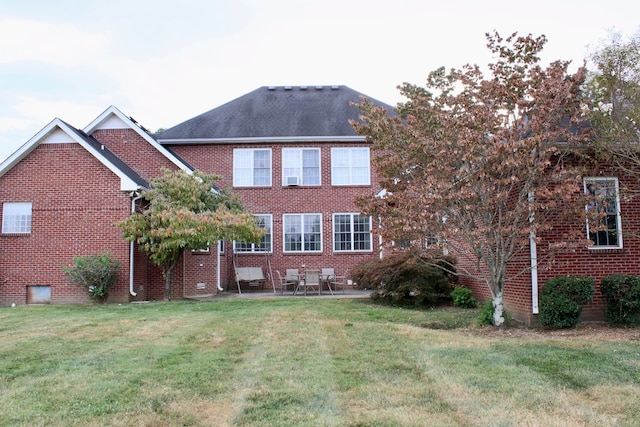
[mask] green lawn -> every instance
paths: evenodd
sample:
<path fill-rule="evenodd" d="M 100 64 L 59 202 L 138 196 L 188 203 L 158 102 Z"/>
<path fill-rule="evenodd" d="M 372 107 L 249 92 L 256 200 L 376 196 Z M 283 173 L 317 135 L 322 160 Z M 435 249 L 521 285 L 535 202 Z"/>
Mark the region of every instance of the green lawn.
<path fill-rule="evenodd" d="M 248 299 L 96 306 L 0 307 L 0 426 L 228 426 L 551 426 L 555 425 L 640 426 L 640 331 L 636 329 L 589 332 L 494 331 L 472 326 L 478 311 L 453 309 L 411 310 L 380 306 L 362 300 L 327 300 L 287 297 L 271 299 Z"/>

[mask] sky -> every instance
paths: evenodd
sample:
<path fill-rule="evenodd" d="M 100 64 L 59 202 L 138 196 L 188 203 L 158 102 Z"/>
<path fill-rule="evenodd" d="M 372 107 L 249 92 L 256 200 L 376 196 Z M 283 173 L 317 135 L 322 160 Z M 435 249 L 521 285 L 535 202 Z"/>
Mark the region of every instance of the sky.
<path fill-rule="evenodd" d="M 604 43 L 612 29 L 628 36 L 640 31 L 640 2 L 636 0 L 483 0 L 386 0 L 141 0 L 0 0 L 0 163 L 57 117 L 82 130 L 112 104 L 151 131 L 173 126 L 263 86 L 345 85 L 370 97 L 394 105 L 403 100 L 397 87 L 405 82 L 423 85 L 429 72 L 442 66 L 459 68 L 466 63 L 484 65 L 492 61 L 484 33 L 545 35 L 548 41 L 541 57 L 544 64 L 556 60 L 571 60 L 577 69 L 591 50 Z"/>

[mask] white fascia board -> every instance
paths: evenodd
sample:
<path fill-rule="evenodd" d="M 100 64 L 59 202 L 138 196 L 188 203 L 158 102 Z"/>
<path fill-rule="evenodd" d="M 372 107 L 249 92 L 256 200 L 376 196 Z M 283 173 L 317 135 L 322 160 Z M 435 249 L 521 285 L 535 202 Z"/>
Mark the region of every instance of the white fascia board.
<path fill-rule="evenodd" d="M 55 118 L 11 155 L 0 165 L 0 176 L 2 176 L 9 170 L 15 166 L 40 144 L 40 142 L 59 127 L 64 124 L 59 118 Z"/>
<path fill-rule="evenodd" d="M 362 136 L 297 136 L 293 137 L 258 137 L 236 138 L 213 138 L 209 139 L 205 138 L 199 139 L 158 139 L 158 143 L 171 145 L 188 144 L 221 144 L 266 143 L 298 143 L 321 142 L 366 142 L 366 137 Z"/>
<path fill-rule="evenodd" d="M 191 169 L 166 149 L 146 132 L 143 130 L 127 116 L 116 107 L 112 105 L 82 130 L 89 135 L 90 135 L 103 123 L 112 115 L 116 116 L 125 123 L 151 145 L 180 169 L 190 174 L 192 173 Z"/>
<path fill-rule="evenodd" d="M 0 177 L 23 159 L 51 134 L 59 129 L 66 133 L 71 140 L 79 144 L 84 148 L 117 176 L 120 178 L 122 191 L 133 191 L 139 189 L 139 185 L 133 181 L 117 167 L 109 162 L 84 140 L 78 137 L 76 132 L 68 127 L 68 125 L 61 120 L 56 118 L 47 125 L 14 153 L 4 162 L 0 166 Z"/>
<path fill-rule="evenodd" d="M 64 122 L 60 122 L 59 127 L 69 135 L 70 137 L 84 148 L 113 173 L 120 178 L 120 186 L 122 191 L 132 191 L 137 190 L 141 187 L 112 163 L 106 160 L 104 156 L 99 153 L 96 149 L 81 138 L 78 138 L 76 132 L 68 128 Z"/>

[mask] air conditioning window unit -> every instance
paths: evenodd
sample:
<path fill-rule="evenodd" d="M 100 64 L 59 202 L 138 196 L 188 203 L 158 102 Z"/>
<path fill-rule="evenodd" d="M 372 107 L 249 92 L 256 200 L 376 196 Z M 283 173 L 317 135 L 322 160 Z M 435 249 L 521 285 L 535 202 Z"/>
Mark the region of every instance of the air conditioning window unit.
<path fill-rule="evenodd" d="M 286 182 L 286 186 L 299 186 L 300 184 L 300 178 L 297 176 L 288 176 L 285 178 Z"/>

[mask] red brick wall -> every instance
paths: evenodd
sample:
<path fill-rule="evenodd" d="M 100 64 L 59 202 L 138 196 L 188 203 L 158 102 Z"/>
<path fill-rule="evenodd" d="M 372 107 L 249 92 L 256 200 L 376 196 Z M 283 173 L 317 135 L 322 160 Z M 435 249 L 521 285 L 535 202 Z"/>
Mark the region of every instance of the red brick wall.
<path fill-rule="evenodd" d="M 315 268 L 332 267 L 340 274 L 346 274 L 355 264 L 378 255 L 378 243 L 376 238 L 372 235 L 372 252 L 360 253 L 333 253 L 333 230 L 332 225 L 334 213 L 355 213 L 359 211 L 355 204 L 355 198 L 364 195 L 373 195 L 377 189 L 377 179 L 372 169 L 371 186 L 331 186 L 331 147 L 342 146 L 363 146 L 367 144 L 339 144 L 319 143 L 297 144 L 262 144 L 258 145 L 244 144 L 240 148 L 272 148 L 272 187 L 232 188 L 233 192 L 241 197 L 246 208 L 256 214 L 272 214 L 273 253 L 270 258 L 273 274 L 278 270 L 283 273 L 286 268 Z M 283 254 L 283 213 L 318 213 L 322 215 L 322 253 L 297 254 Z M 283 187 L 281 183 L 282 169 L 282 147 L 302 148 L 312 147 L 321 149 L 321 187 Z M 233 187 L 233 145 L 216 144 L 214 145 L 177 145 L 171 147 L 174 151 L 197 169 L 220 176 L 219 186 L 224 187 Z M 235 278 L 233 273 L 232 250 L 230 245 L 224 255 L 223 284 L 226 289 L 236 289 Z M 264 254 L 238 254 L 238 264 L 242 266 L 262 266 L 267 274 L 267 262 Z"/>
<path fill-rule="evenodd" d="M 622 224 L 623 247 L 619 249 L 591 249 L 583 247 L 555 254 L 551 262 L 543 263 L 538 267 L 538 284 L 540 293 L 546 281 L 556 276 L 569 275 L 578 275 L 592 277 L 596 284 L 594 300 L 583 308 L 582 321 L 604 321 L 605 302 L 600 292 L 600 282 L 603 277 L 615 274 L 625 274 L 640 275 L 640 203 L 640 199 L 631 196 L 624 188 L 637 186 L 637 182 L 633 177 L 625 176 L 619 172 L 605 165 L 586 174 L 591 177 L 596 176 L 618 178 L 620 187 L 620 204 Z M 529 271 L 515 278 L 515 274 L 527 268 L 529 262 L 528 253 L 510 263 L 508 275 L 511 279 L 506 283 L 504 299 L 505 306 L 514 319 L 530 324 L 537 323 L 537 316 L 532 313 L 531 275 Z M 545 245 L 556 240 L 558 236 L 575 231 L 583 233 L 586 239 L 586 223 L 575 224 L 567 222 L 554 228 L 550 233 L 540 236 L 542 241 L 538 248 L 538 259 L 543 260 L 546 254 Z M 485 283 L 464 278 L 461 282 L 472 289 L 477 298 L 484 300 L 490 297 Z M 458 262 L 473 268 L 473 260 L 461 258 Z"/>
<path fill-rule="evenodd" d="M 113 225 L 130 214 L 130 198 L 120 190 L 120 179 L 106 168 L 78 144 L 45 144 L 38 147 L 21 162 L 0 178 L 0 203 L 19 201 L 32 202 L 32 232 L 27 235 L 0 235 L 1 258 L 0 271 L 0 305 L 26 304 L 26 287 L 32 285 L 51 285 L 51 302 L 56 303 L 87 302 L 85 289 L 68 282 L 62 271 L 62 265 L 71 265 L 74 256 L 99 254 L 107 251 L 122 264 L 119 283 L 110 291 L 110 301 L 128 301 L 128 266 L 129 244 L 123 240 L 121 230 Z"/>
<path fill-rule="evenodd" d="M 136 132 L 132 129 L 110 129 L 106 130 L 96 130 L 91 134 L 139 174 L 147 180 L 160 175 L 160 171 L 162 167 L 172 170 L 176 170 L 178 168 Z"/>

